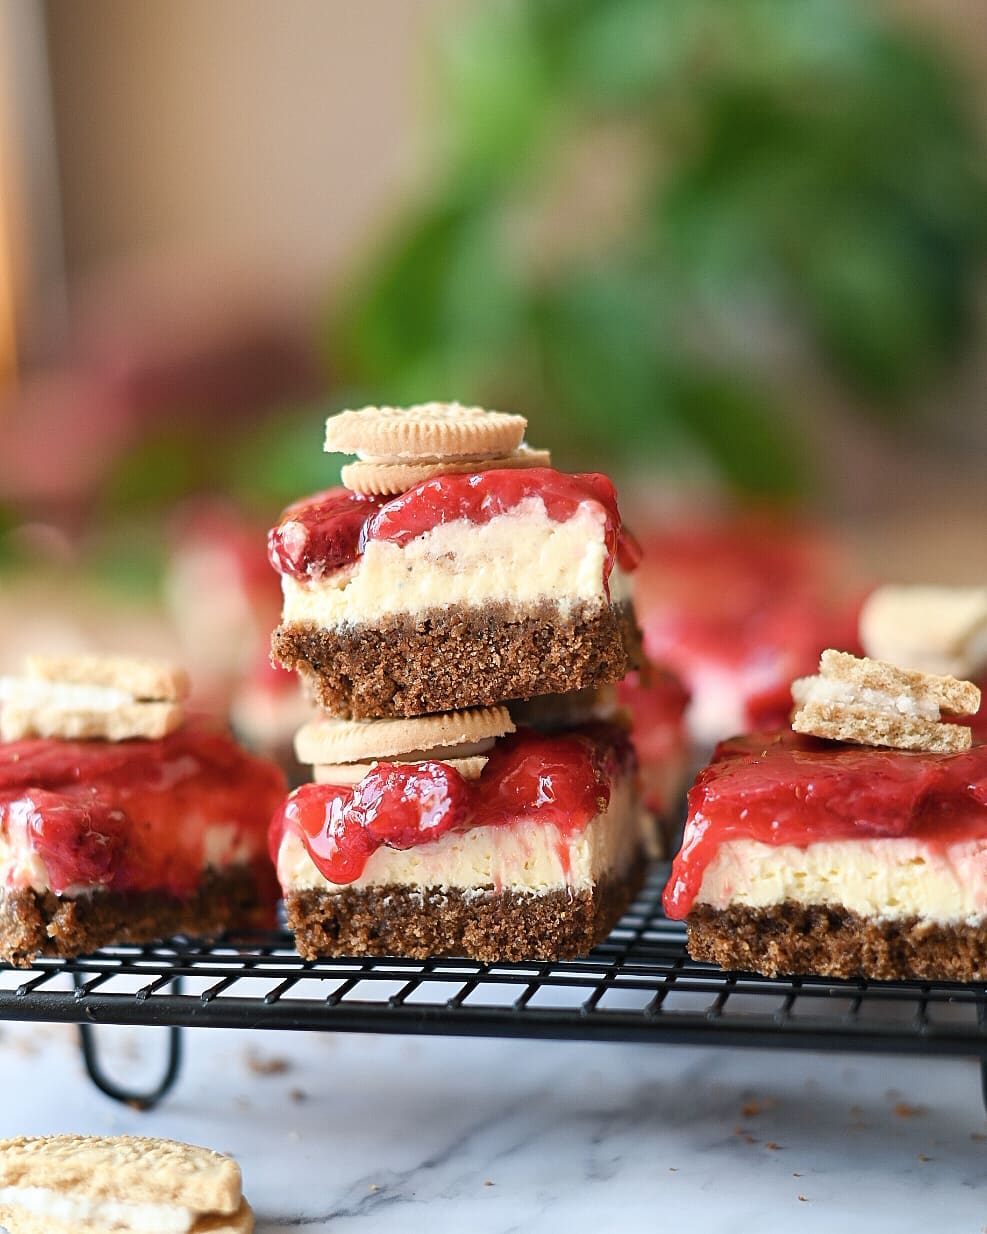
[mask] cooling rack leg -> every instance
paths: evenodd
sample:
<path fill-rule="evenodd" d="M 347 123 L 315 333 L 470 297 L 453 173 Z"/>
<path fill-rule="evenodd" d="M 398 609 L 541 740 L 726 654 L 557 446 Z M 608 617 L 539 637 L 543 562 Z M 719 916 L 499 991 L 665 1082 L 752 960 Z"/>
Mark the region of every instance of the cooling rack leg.
<path fill-rule="evenodd" d="M 168 1026 L 167 1055 L 163 1076 L 155 1086 L 145 1091 L 138 1091 L 116 1083 L 103 1070 L 99 1056 L 96 1026 L 81 1021 L 78 1026 L 80 1043 L 84 1066 L 91 1081 L 106 1095 L 119 1102 L 141 1111 L 149 1110 L 158 1104 L 174 1086 L 180 1071 L 182 1059 L 182 1044 L 181 1029 L 176 1026 Z M 73 984 L 78 992 L 84 989 L 84 974 L 73 973 Z M 180 977 L 169 983 L 173 991 L 177 993 L 181 987 Z"/>
<path fill-rule="evenodd" d="M 981 1093 L 985 1109 L 987 1109 L 987 1057 L 981 1057 L 980 1063 L 981 1083 Z"/>
<path fill-rule="evenodd" d="M 152 1088 L 142 1092 L 117 1084 L 104 1073 L 99 1059 L 96 1030 L 93 1025 L 82 1023 L 78 1025 L 84 1065 L 91 1081 L 105 1094 L 115 1100 L 141 1111 L 149 1110 L 159 1103 L 171 1089 L 176 1081 L 180 1070 L 182 1058 L 182 1044 L 181 1029 L 177 1027 L 168 1027 L 168 1052 L 164 1074 L 159 1082 Z"/>

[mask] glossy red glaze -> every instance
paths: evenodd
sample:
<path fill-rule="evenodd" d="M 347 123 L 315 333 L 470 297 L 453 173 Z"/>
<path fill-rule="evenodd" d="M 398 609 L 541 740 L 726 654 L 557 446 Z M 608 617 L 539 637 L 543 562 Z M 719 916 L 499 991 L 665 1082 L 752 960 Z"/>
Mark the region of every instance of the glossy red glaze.
<path fill-rule="evenodd" d="M 571 475 L 546 468 L 513 470 L 493 470 L 474 474 L 441 476 L 425 481 L 393 499 L 361 497 L 344 489 L 334 489 L 292 505 L 269 535 L 269 559 L 279 573 L 302 579 L 317 578 L 356 560 L 368 542 L 378 540 L 403 545 L 436 526 L 463 518 L 479 526 L 516 507 L 528 497 L 541 497 L 550 518 L 561 523 L 572 517 L 583 502 L 591 501 L 602 509 L 607 557 L 604 570 L 605 583 L 616 559 L 625 571 L 634 570 L 641 553 L 631 534 L 622 529 L 614 486 L 607 477 L 596 473 Z"/>
<path fill-rule="evenodd" d="M 382 846 L 403 850 L 434 841 L 449 831 L 466 831 L 479 826 L 509 826 L 532 820 L 555 827 L 562 842 L 583 829 L 609 803 L 611 779 L 629 767 L 632 757 L 626 734 L 612 726 L 594 725 L 561 735 L 547 736 L 525 729 L 497 743 L 479 780 L 466 780 L 453 769 L 435 760 L 402 766 L 381 763 L 354 787 L 306 784 L 291 795 L 271 824 L 271 855 L 275 862 L 285 830 L 297 833 L 321 874 L 332 883 L 345 884 L 360 878 L 371 855 Z"/>
<path fill-rule="evenodd" d="M 913 753 L 839 744 L 788 732 L 756 734 L 720 743 L 712 763 L 701 773 L 689 794 L 689 818 L 664 896 L 665 911 L 673 918 L 685 918 L 698 895 L 704 872 L 723 842 L 744 838 L 767 844 L 804 846 L 816 842 L 913 837 L 936 847 L 987 836 L 987 746 L 980 745 L 960 754 Z"/>
<path fill-rule="evenodd" d="M 325 491 L 294 503 L 285 510 L 277 526 L 268 532 L 268 555 L 270 563 L 279 574 L 305 579 L 318 578 L 356 560 L 361 550 L 361 535 L 368 516 L 384 504 L 385 498 L 366 497 L 340 487 Z"/>
<path fill-rule="evenodd" d="M 0 836 L 27 841 L 46 865 L 49 884 L 57 894 L 75 886 L 99 886 L 118 891 L 164 890 L 180 897 L 196 889 L 205 866 L 207 830 L 212 825 L 228 833 L 215 856 L 218 865 L 233 858 L 257 863 L 262 886 L 273 888 L 264 851 L 267 827 L 286 790 L 285 778 L 274 764 L 246 753 L 229 736 L 188 726 L 159 741 L 89 742 L 34 740 L 0 744 Z"/>

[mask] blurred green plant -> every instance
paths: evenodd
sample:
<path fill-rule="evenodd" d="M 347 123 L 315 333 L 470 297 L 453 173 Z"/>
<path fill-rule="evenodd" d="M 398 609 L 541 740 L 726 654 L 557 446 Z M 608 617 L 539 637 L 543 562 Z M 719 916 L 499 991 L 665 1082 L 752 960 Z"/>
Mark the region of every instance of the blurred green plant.
<path fill-rule="evenodd" d="M 0 572 L 13 568 L 22 564 L 22 554 L 18 550 L 12 534 L 18 526 L 18 521 L 14 514 L 0 504 Z"/>
<path fill-rule="evenodd" d="M 433 71 L 441 144 L 427 191 L 359 275 L 326 327 L 335 370 L 373 396 L 401 402 L 445 396 L 524 408 L 537 425 L 562 418 L 572 454 L 608 449 L 683 466 L 698 461 L 743 493 L 786 495 L 799 491 L 807 477 L 794 410 L 805 395 L 779 376 L 778 350 L 807 359 L 842 380 L 864 411 L 887 417 L 904 415 L 954 358 L 969 333 L 985 238 L 984 150 L 971 105 L 955 71 L 934 49 L 873 5 L 847 0 L 506 0 L 482 5 L 443 33 Z"/>

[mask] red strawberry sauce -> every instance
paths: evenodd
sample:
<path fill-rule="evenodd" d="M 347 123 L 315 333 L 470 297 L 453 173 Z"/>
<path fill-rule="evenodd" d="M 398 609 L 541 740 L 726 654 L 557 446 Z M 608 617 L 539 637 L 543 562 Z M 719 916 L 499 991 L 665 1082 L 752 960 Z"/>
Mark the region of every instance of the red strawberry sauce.
<path fill-rule="evenodd" d="M 786 732 L 749 735 L 722 742 L 689 793 L 689 814 L 681 847 L 664 893 L 665 912 L 674 919 L 686 918 L 698 896 L 705 871 L 723 843 L 737 838 L 766 844 L 803 846 L 818 842 L 912 837 L 937 848 L 972 839 L 987 839 L 987 744 L 956 754 L 910 752 L 846 745 Z"/>
<path fill-rule="evenodd" d="M 50 888 L 58 894 L 71 887 L 99 887 L 119 891 L 162 890 L 181 898 L 197 889 L 206 861 L 206 829 L 214 824 L 230 828 L 228 848 L 254 864 L 267 884 L 265 842 L 269 820 L 287 792 L 283 775 L 273 763 L 247 754 L 227 735 L 188 726 L 160 740 L 98 741 L 29 740 L 0 744 L 0 838 L 25 839 L 45 864 Z"/>
<path fill-rule="evenodd" d="M 320 873 L 333 884 L 345 884 L 360 878 L 371 855 L 382 846 L 403 850 L 433 842 L 446 833 L 484 826 L 509 826 L 531 820 L 557 829 L 561 855 L 567 852 L 568 841 L 608 806 L 612 779 L 634 765 L 627 734 L 612 725 L 597 724 L 550 737 L 524 728 L 497 743 L 479 779 L 466 781 L 455 769 L 435 760 L 405 765 L 380 763 L 354 787 L 307 783 L 293 793 L 271 823 L 270 850 L 275 862 L 285 831 L 297 833 Z"/>
<path fill-rule="evenodd" d="M 540 497 L 551 520 L 561 523 L 574 516 L 581 503 L 590 502 L 601 510 L 607 551 L 603 583 L 608 581 L 615 559 L 626 572 L 635 569 L 641 553 L 631 534 L 622 528 L 614 486 L 606 476 L 596 473 L 569 475 L 547 467 L 434 477 L 393 498 L 363 496 L 338 487 L 290 505 L 268 537 L 269 560 L 278 573 L 303 580 L 316 579 L 356 561 L 369 541 L 388 541 L 401 546 L 437 526 L 462 518 L 479 525 L 508 512 L 529 497 Z"/>

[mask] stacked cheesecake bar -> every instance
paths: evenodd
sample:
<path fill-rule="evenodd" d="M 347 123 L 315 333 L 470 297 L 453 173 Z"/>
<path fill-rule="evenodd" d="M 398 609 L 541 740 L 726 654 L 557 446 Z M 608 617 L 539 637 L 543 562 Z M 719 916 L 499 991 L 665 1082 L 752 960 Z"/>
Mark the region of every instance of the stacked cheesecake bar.
<path fill-rule="evenodd" d="M 640 884 L 645 838 L 630 737 L 600 695 L 637 663 L 639 645 L 627 578 L 636 563 L 634 543 L 622 528 L 613 486 L 603 475 L 567 475 L 551 469 L 548 455 L 523 444 L 524 418 L 450 404 L 344 412 L 328 421 L 326 448 L 359 456 L 342 471 L 345 486 L 293 504 L 269 535 L 269 555 L 284 584 L 283 619 L 272 640 L 275 661 L 298 672 L 323 713 L 296 736 L 297 758 L 314 767 L 314 780 L 292 793 L 272 824 L 272 846 L 290 924 L 301 954 L 462 954 L 485 960 L 562 957 L 586 952 L 608 932 Z"/>

